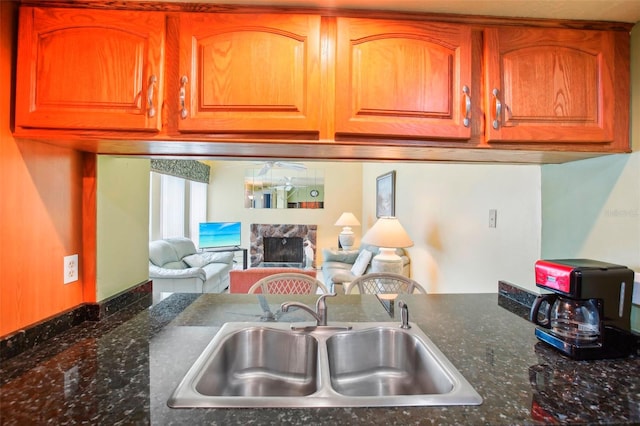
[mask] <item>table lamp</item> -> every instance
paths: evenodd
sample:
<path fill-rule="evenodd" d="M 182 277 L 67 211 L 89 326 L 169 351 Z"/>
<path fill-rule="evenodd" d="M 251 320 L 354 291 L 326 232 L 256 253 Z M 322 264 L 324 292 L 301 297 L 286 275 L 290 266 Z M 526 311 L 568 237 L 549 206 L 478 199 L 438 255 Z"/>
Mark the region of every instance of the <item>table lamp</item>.
<path fill-rule="evenodd" d="M 343 227 L 342 231 L 339 235 L 339 246 L 346 250 L 350 249 L 354 246 L 355 237 L 351 227 L 356 226 L 360 226 L 360 223 L 353 213 L 349 212 L 344 212 L 339 218 L 334 225 Z"/>
<path fill-rule="evenodd" d="M 396 254 L 396 248 L 403 248 L 413 246 L 413 242 L 396 217 L 382 216 L 376 222 L 365 234 L 362 238 L 362 243 L 373 245 L 379 247 L 379 254 L 372 259 L 372 272 L 389 272 L 402 274 L 403 265 L 402 258 Z"/>

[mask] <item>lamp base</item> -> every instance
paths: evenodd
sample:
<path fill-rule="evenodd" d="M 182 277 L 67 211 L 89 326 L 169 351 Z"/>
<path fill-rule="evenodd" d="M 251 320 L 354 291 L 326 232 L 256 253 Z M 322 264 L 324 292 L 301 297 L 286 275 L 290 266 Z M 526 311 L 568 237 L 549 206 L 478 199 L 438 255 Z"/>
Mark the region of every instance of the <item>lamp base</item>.
<path fill-rule="evenodd" d="M 342 231 L 339 235 L 339 243 L 343 250 L 349 250 L 353 247 L 355 240 L 355 236 L 350 227 L 345 226 Z"/>
<path fill-rule="evenodd" d="M 380 247 L 379 250 L 379 254 L 372 259 L 372 263 L 371 272 L 387 272 L 391 273 L 402 274 L 403 265 L 402 262 L 402 258 L 396 254 L 395 248 L 384 248 Z"/>

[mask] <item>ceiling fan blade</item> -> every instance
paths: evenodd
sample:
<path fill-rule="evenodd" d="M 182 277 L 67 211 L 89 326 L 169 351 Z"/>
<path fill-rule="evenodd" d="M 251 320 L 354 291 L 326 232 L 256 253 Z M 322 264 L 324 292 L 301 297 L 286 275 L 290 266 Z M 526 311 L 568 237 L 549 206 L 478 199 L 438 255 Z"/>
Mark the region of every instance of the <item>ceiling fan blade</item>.
<path fill-rule="evenodd" d="M 288 169 L 299 170 L 306 170 L 307 168 L 304 164 L 295 162 L 283 161 L 276 161 L 273 166 L 275 166 Z"/>
<path fill-rule="evenodd" d="M 272 162 L 265 162 L 265 163 L 258 173 L 258 176 L 262 176 L 264 175 L 273 167 L 274 163 Z"/>

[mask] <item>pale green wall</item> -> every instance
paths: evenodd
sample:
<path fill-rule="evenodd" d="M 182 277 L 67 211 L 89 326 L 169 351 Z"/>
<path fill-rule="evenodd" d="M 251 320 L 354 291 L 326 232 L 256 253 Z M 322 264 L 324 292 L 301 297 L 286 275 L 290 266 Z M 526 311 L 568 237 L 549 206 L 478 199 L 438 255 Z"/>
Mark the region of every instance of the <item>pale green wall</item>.
<path fill-rule="evenodd" d="M 288 202 L 312 202 L 320 200 L 324 200 L 324 186 L 318 185 L 309 185 L 291 194 L 288 198 Z M 317 197 L 312 197 L 309 192 L 313 190 L 319 191 Z"/>
<path fill-rule="evenodd" d="M 122 158 L 107 156 L 99 156 L 97 171 L 98 180 L 97 197 L 97 300 L 101 301 L 132 287 L 148 279 L 149 188 L 150 161 L 146 159 Z"/>
<path fill-rule="evenodd" d="M 591 258 L 625 265 L 640 272 L 640 151 L 630 155 L 617 155 L 559 165 L 547 165 L 542 167 L 542 187 L 543 201 L 542 258 Z"/>

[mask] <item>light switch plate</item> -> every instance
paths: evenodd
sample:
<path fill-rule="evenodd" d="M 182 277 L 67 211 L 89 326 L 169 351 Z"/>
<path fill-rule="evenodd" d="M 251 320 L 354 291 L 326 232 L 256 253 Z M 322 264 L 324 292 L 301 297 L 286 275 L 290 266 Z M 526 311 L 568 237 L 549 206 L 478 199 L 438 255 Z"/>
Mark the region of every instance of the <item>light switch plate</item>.
<path fill-rule="evenodd" d="M 497 210 L 495 209 L 490 209 L 489 212 L 489 228 L 496 228 L 497 222 Z"/>
<path fill-rule="evenodd" d="M 68 284 L 74 282 L 78 280 L 78 253 L 73 255 L 67 256 L 64 257 L 64 284 Z"/>

